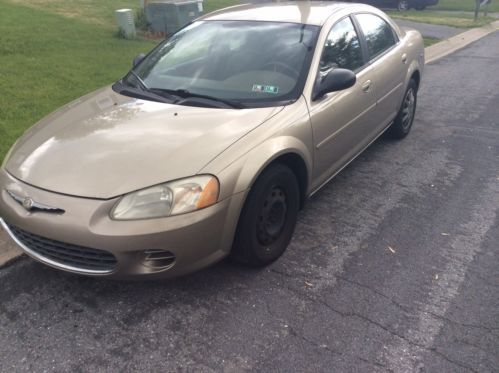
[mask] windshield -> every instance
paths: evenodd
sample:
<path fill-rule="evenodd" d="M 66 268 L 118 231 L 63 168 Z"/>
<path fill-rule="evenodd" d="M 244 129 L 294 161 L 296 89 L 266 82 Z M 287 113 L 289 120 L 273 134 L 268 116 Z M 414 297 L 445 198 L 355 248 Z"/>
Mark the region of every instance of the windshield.
<path fill-rule="evenodd" d="M 155 49 L 123 79 L 122 85 L 152 92 L 174 102 L 173 97 L 182 98 L 175 103 L 187 105 L 199 105 L 200 100 L 213 99 L 230 104 L 238 103 L 247 107 L 271 106 L 296 100 L 302 92 L 316 42 L 319 27 L 301 24 L 251 21 L 198 21 L 183 29 Z"/>

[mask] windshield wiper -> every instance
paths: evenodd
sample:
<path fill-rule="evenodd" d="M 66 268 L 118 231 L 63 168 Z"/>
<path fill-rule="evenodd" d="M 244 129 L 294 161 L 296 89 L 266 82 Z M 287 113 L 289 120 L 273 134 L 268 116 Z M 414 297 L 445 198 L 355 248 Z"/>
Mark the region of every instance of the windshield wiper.
<path fill-rule="evenodd" d="M 174 90 L 167 89 L 151 88 L 152 91 L 161 91 L 181 97 L 173 104 L 181 104 L 185 102 L 191 98 L 199 98 L 207 100 L 213 101 L 224 104 L 224 105 L 232 108 L 241 109 L 246 108 L 246 106 L 238 101 L 234 101 L 220 98 L 212 96 L 194 93 L 184 89 L 180 89 Z"/>
<path fill-rule="evenodd" d="M 156 96 L 156 101 L 166 102 L 171 103 L 179 99 L 178 97 L 168 94 L 164 94 L 166 93 L 160 90 L 158 92 L 154 92 L 159 90 L 149 88 L 147 84 L 143 80 L 134 70 L 130 70 L 128 75 L 132 75 L 136 79 L 138 83 L 138 87 L 131 86 L 127 85 L 125 89 L 128 88 L 137 89 L 143 92 L 149 93 L 148 97 Z M 128 79 L 123 79 L 128 82 Z M 168 101 L 163 100 L 167 99 Z M 123 81 L 122 84 L 123 86 Z"/>
<path fill-rule="evenodd" d="M 122 82 L 118 82 L 119 86 L 118 90 L 120 94 L 129 95 L 133 97 L 165 103 L 173 103 L 174 100 L 165 97 L 145 89 L 141 87 L 141 88 L 129 86 L 124 85 Z"/>

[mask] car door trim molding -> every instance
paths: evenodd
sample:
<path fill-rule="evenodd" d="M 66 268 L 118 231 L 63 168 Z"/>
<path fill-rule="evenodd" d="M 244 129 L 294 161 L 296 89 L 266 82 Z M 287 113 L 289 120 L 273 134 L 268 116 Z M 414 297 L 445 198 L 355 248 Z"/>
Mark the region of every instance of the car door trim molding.
<path fill-rule="evenodd" d="M 403 84 L 405 83 L 401 82 L 396 87 L 391 90 L 378 100 L 377 99 L 377 104 L 381 103 L 382 102 L 389 96 L 398 89 L 403 86 Z"/>

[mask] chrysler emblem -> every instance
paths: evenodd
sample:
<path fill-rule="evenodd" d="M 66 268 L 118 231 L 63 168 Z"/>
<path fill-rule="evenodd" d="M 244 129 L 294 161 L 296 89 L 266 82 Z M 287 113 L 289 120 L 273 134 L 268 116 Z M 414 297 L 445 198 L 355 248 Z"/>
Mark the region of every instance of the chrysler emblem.
<path fill-rule="evenodd" d="M 30 197 L 26 196 L 21 196 L 11 191 L 7 190 L 7 193 L 18 203 L 26 210 L 29 212 L 42 212 L 59 214 L 63 214 L 65 211 L 62 209 L 43 204 L 35 201 Z"/>
<path fill-rule="evenodd" d="M 31 211 L 33 207 L 34 203 L 34 202 L 30 197 L 27 197 L 22 201 L 22 205 L 26 210 Z"/>

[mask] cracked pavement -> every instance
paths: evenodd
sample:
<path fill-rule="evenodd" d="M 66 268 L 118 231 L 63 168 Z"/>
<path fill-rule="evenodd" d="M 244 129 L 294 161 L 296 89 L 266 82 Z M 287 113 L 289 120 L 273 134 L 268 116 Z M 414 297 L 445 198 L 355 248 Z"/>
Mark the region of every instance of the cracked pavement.
<path fill-rule="evenodd" d="M 248 270 L 226 261 L 194 275 L 172 281 L 137 283 L 124 283 L 84 278 L 58 272 L 25 258 L 0 271 L 0 371 L 147 371 L 246 372 L 498 372 L 499 363 L 499 108 L 499 31 L 426 68 L 414 130 L 408 138 L 400 143 L 381 138 L 310 201 L 302 213 L 290 248 L 280 260 L 264 270 Z"/>

